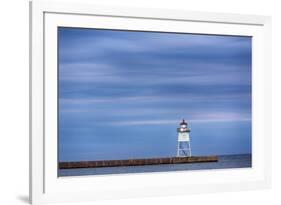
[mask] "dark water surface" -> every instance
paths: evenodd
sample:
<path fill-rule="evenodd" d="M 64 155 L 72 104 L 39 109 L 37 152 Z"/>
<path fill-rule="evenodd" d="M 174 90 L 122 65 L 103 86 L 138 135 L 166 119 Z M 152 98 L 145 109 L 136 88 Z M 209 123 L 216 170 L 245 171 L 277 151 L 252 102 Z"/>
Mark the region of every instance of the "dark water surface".
<path fill-rule="evenodd" d="M 197 163 L 179 164 L 170 164 L 156 165 L 134 166 L 114 167 L 92 168 L 70 169 L 61 169 L 57 172 L 59 176 L 72 176 L 95 175 L 113 174 L 130 173 L 156 172 L 178 171 L 181 170 L 199 170 L 214 169 L 237 168 L 244 168 L 252 166 L 252 158 L 251 154 L 242 154 L 240 155 L 227 155 L 219 156 L 218 162 Z"/>

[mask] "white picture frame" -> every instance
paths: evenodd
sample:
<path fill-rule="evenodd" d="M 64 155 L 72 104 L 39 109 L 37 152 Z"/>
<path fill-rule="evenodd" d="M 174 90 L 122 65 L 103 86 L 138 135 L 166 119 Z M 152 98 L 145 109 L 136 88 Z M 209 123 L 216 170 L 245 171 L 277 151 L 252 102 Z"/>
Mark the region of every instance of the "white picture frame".
<path fill-rule="evenodd" d="M 64 202 L 154 196 L 225 191 L 231 191 L 267 188 L 271 187 L 271 18 L 264 16 L 196 12 L 172 10 L 107 7 L 88 4 L 60 3 L 36 1 L 30 3 L 30 135 L 30 203 L 35 204 L 40 204 L 52 202 Z M 101 28 L 132 29 L 158 31 L 181 32 L 233 35 L 246 35 L 253 36 L 253 72 L 252 76 L 253 126 L 252 132 L 253 144 L 253 167 L 249 169 L 238 169 L 195 171 L 188 171 L 156 173 L 127 174 L 104 176 L 70 177 L 57 178 L 57 100 L 57 75 L 56 71 L 57 65 L 57 26 Z M 190 180 L 180 180 L 186 177 Z"/>

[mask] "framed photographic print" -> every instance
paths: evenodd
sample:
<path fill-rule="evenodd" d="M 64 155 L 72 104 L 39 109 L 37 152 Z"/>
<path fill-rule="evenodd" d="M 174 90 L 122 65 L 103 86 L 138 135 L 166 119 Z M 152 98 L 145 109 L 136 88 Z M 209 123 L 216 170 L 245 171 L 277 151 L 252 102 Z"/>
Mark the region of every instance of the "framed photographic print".
<path fill-rule="evenodd" d="M 270 40 L 270 17 L 248 15 L 224 14 L 153 9 L 121 8 L 112 8 L 93 5 L 61 3 L 31 2 L 30 7 L 31 20 L 30 39 L 30 108 L 30 200 L 32 204 L 75 201 L 183 194 L 204 192 L 242 190 L 270 187 L 271 177 L 271 135 Z"/>

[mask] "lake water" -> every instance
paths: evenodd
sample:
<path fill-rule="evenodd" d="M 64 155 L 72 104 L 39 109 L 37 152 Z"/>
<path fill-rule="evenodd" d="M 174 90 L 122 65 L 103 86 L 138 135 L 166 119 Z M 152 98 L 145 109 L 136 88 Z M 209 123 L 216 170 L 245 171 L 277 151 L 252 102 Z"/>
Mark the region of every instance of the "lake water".
<path fill-rule="evenodd" d="M 59 176 L 73 176 L 94 175 L 114 174 L 129 173 L 133 173 L 156 172 L 165 172 L 169 171 L 190 170 L 199 170 L 214 169 L 237 168 L 244 168 L 252 166 L 252 158 L 251 154 L 242 154 L 240 155 L 225 155 L 219 156 L 218 162 L 202 163 L 173 164 L 154 165 L 138 166 L 132 166 L 116 167 L 94 168 L 70 169 L 60 169 L 58 173 Z"/>

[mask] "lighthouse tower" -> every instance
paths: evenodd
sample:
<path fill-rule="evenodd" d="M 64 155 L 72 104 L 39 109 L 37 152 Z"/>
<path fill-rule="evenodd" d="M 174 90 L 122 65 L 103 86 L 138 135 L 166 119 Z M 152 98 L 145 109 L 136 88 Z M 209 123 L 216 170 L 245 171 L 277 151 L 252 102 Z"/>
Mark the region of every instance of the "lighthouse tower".
<path fill-rule="evenodd" d="M 180 127 L 178 129 L 177 127 L 178 137 L 178 142 L 177 153 L 177 157 L 186 157 L 191 156 L 190 135 L 189 137 L 190 129 L 189 130 L 188 126 L 187 122 L 183 119 L 184 120 L 180 123 Z"/>

